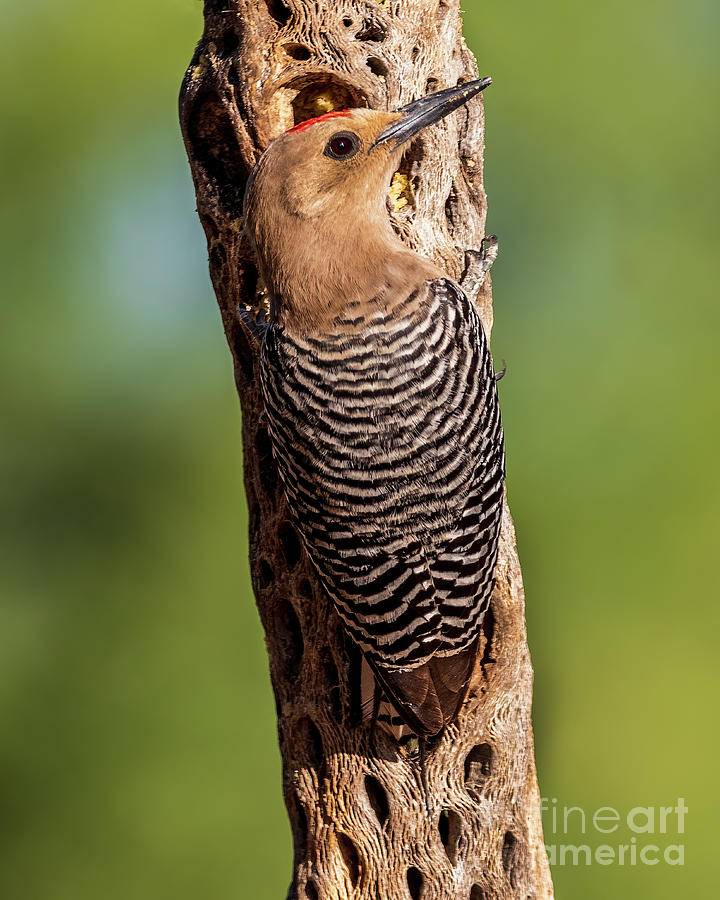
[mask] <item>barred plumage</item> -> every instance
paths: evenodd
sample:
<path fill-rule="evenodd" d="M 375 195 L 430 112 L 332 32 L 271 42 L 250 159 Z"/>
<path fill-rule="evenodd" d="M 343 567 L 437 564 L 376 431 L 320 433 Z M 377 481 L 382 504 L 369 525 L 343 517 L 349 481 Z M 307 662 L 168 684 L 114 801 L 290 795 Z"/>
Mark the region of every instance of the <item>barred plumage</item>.
<path fill-rule="evenodd" d="M 389 310 L 338 321 L 336 329 L 314 337 L 295 337 L 281 328 L 270 328 L 263 348 L 261 373 L 269 430 L 284 485 L 300 531 L 324 585 L 352 635 L 376 666 L 412 668 L 435 657 L 457 653 L 474 642 L 492 591 L 501 513 L 504 470 L 503 436 L 491 357 L 481 323 L 471 303 L 454 282 L 439 278 Z"/>

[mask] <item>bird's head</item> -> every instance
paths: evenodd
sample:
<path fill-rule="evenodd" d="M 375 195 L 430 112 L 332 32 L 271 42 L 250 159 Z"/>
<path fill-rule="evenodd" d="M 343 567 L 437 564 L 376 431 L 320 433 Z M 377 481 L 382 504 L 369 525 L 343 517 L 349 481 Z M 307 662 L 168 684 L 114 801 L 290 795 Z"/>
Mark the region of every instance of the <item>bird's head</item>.
<path fill-rule="evenodd" d="M 292 289 L 292 282 L 302 272 L 306 292 L 315 274 L 322 289 L 342 291 L 353 263 L 365 272 L 374 268 L 374 262 L 363 256 L 363 249 L 382 240 L 396 242 L 385 208 L 389 182 L 405 147 L 420 131 L 458 109 L 492 82 L 488 77 L 424 96 L 394 111 L 355 109 L 335 111 L 301 123 L 273 140 L 253 170 L 247 183 L 244 205 L 245 227 L 272 295 L 286 296 Z M 348 276 L 357 283 L 361 272 Z M 345 285 L 345 291 L 352 290 L 352 285 Z"/>

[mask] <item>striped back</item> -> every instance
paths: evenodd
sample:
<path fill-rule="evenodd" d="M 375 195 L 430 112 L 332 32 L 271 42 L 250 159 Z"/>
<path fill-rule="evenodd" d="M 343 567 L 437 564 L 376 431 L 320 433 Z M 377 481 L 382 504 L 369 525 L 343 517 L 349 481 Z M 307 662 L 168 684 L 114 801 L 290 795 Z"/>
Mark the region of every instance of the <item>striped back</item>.
<path fill-rule="evenodd" d="M 476 635 L 492 589 L 502 502 L 503 440 L 492 362 L 481 323 L 471 303 L 453 282 L 442 279 L 427 283 L 402 304 L 356 315 L 350 310 L 331 332 L 301 337 L 271 326 L 263 348 L 261 376 L 271 441 L 289 502 L 310 556 L 347 627 L 366 652 L 384 666 L 411 666 L 470 645 Z"/>

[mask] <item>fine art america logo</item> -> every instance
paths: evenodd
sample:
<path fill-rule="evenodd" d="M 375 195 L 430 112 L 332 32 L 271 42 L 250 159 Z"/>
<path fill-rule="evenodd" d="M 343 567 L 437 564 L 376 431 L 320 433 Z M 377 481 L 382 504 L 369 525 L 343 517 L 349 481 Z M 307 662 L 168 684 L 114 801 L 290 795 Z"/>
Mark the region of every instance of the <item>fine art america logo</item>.
<path fill-rule="evenodd" d="M 584 865 L 654 866 L 659 864 L 683 866 L 685 845 L 679 837 L 685 833 L 685 819 L 688 809 L 683 798 L 679 798 L 675 806 L 637 806 L 625 812 L 606 805 L 589 812 L 578 806 L 559 806 L 556 798 L 542 798 L 541 807 L 550 866 Z M 569 843 L 568 834 L 583 835 L 581 843 Z"/>

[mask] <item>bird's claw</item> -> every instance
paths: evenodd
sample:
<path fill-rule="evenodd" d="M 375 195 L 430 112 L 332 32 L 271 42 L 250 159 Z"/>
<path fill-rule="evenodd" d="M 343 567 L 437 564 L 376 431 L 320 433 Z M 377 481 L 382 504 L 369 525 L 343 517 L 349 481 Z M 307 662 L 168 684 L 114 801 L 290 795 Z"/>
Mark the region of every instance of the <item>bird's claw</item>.
<path fill-rule="evenodd" d="M 238 304 L 238 315 L 254 339 L 260 344 L 264 338 L 269 325 L 267 321 L 265 311 L 261 309 L 257 316 L 253 315 L 252 311 L 242 304 Z"/>
<path fill-rule="evenodd" d="M 470 249 L 465 252 L 465 270 L 459 285 L 471 301 L 476 301 L 482 288 L 488 273 L 498 255 L 499 243 L 496 235 L 489 235 L 482 239 L 480 250 Z"/>

